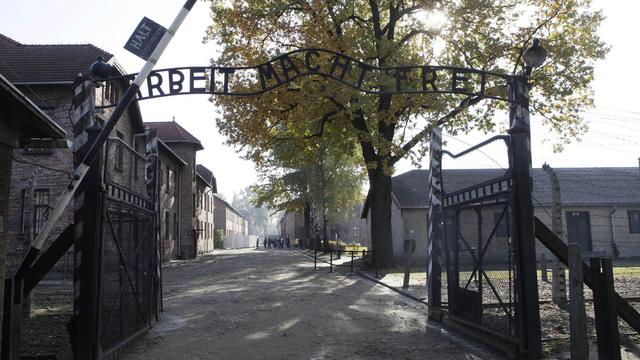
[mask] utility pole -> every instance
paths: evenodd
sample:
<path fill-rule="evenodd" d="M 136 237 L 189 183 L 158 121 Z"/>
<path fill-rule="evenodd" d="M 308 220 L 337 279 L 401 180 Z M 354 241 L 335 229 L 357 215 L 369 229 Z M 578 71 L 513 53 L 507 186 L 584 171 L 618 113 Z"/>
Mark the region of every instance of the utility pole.
<path fill-rule="evenodd" d="M 548 174 L 551 180 L 552 196 L 552 230 L 561 240 L 563 237 L 562 212 L 560 187 L 559 180 L 554 170 L 549 165 L 545 163 L 542 167 L 544 171 Z M 558 304 L 567 303 L 565 268 L 557 258 L 554 257 L 552 267 L 552 298 L 554 303 Z"/>

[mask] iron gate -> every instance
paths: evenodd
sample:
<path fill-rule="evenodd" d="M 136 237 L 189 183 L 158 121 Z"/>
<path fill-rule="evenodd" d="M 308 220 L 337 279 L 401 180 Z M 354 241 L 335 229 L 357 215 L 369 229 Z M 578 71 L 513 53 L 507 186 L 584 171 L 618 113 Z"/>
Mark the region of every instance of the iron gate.
<path fill-rule="evenodd" d="M 102 195 L 102 231 L 99 265 L 99 295 L 97 331 L 99 358 L 102 358 L 150 327 L 152 319 L 157 312 L 157 299 L 156 284 L 160 281 L 156 277 L 158 264 L 156 256 L 157 246 L 155 233 L 156 229 L 155 204 L 153 197 L 147 191 L 147 179 L 153 180 L 155 174 L 145 174 L 145 166 L 147 159 L 118 138 L 112 138 L 107 142 L 104 168 L 105 190 Z"/>
<path fill-rule="evenodd" d="M 499 172 L 485 174 L 486 180 L 482 182 L 447 191 L 447 183 L 441 171 L 440 182 L 442 186 L 442 236 L 443 256 L 446 267 L 447 280 L 448 310 L 450 318 L 479 326 L 493 334 L 518 344 L 518 331 L 516 320 L 516 294 L 514 284 L 516 260 L 516 247 L 511 235 L 512 192 L 514 185 L 510 169 Z M 454 155 L 447 151 L 441 152 L 455 158 L 496 141 L 504 140 L 509 150 L 508 136 L 496 136 L 462 153 Z"/>
<path fill-rule="evenodd" d="M 78 298 L 75 312 L 79 323 L 75 358 L 102 360 L 116 354 L 118 350 L 151 327 L 152 321 L 157 320 L 160 301 L 160 283 L 157 206 L 156 198 L 156 152 L 152 151 L 156 142 L 154 134 L 148 133 L 146 146 L 149 156 L 145 156 L 119 138 L 109 138 L 105 146 L 103 161 L 95 178 L 99 188 L 96 194 L 96 204 L 86 208 L 98 210 L 94 228 L 82 230 L 88 235 L 77 247 L 77 287 L 85 289 Z M 94 245 L 84 240 L 95 239 Z M 89 191 L 86 199 L 94 196 Z"/>

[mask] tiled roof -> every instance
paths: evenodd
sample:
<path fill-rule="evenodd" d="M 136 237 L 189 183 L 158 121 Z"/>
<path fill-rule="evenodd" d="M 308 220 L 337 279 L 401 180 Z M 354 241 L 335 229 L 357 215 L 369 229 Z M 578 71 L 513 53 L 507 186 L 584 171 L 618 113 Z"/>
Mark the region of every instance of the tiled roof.
<path fill-rule="evenodd" d="M 560 168 L 554 169 L 559 179 L 562 203 L 566 205 L 640 204 L 640 169 L 633 167 L 604 167 L 602 168 Z M 401 208 L 427 207 L 428 170 L 412 170 L 392 178 L 392 191 Z M 444 169 L 443 174 L 443 189 L 448 193 L 488 180 L 499 177 L 505 171 L 496 169 Z M 534 206 L 551 206 L 551 179 L 540 167 L 532 170 Z"/>
<path fill-rule="evenodd" d="M 203 165 L 201 164 L 197 164 L 196 166 L 196 170 L 197 174 L 201 176 L 207 183 L 208 185 L 212 187 L 214 193 L 217 192 L 217 188 L 216 179 L 212 171 L 211 171 Z"/>
<path fill-rule="evenodd" d="M 0 45 L 20 45 L 20 43 L 2 34 L 0 34 Z"/>
<path fill-rule="evenodd" d="M 158 137 L 164 142 L 168 144 L 171 143 L 190 143 L 196 145 L 197 150 L 201 150 L 204 149 L 199 140 L 182 127 L 176 121 L 170 121 L 166 122 L 144 122 L 144 126 L 155 129 Z"/>
<path fill-rule="evenodd" d="M 72 83 L 75 77 L 80 73 L 88 74 L 89 68 L 98 56 L 102 56 L 105 61 L 109 61 L 113 55 L 91 44 L 65 45 L 29 45 L 21 44 L 3 35 L 0 39 L 0 74 L 4 75 L 8 80 L 17 85 L 25 83 L 56 83 L 61 82 Z"/>

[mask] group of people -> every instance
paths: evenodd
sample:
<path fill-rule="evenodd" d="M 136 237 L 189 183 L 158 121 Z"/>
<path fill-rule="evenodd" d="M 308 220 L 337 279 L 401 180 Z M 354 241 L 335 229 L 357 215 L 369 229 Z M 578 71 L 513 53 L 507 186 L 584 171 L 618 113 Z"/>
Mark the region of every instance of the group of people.
<path fill-rule="evenodd" d="M 287 248 L 288 250 L 291 246 L 291 242 L 289 238 L 280 237 L 280 238 L 265 237 L 263 241 L 263 245 L 264 249 L 271 248 L 278 248 L 282 249 Z M 256 249 L 258 249 L 260 240 L 261 239 L 257 238 L 256 243 Z"/>

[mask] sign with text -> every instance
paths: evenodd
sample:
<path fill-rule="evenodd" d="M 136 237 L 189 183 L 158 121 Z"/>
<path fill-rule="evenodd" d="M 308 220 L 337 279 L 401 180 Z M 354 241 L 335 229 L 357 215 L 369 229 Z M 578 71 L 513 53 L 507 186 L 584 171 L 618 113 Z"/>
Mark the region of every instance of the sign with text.
<path fill-rule="evenodd" d="M 139 57 L 147 61 L 167 30 L 162 26 L 151 20 L 146 17 L 144 17 L 135 30 L 127 42 L 124 48 Z"/>
<path fill-rule="evenodd" d="M 260 94 L 274 89 L 305 76 L 318 76 L 332 79 L 356 90 L 371 94 L 459 94 L 508 101 L 507 86 L 509 75 L 469 68 L 423 65 L 384 67 L 375 67 L 343 54 L 329 50 L 317 49 L 302 49 L 281 55 L 260 65 L 239 67 L 207 66 L 164 69 L 151 72 L 147 78 L 146 86 L 142 86 L 138 94 L 138 100 L 144 99 L 183 94 L 205 94 L 247 96 Z M 135 75 L 126 75 L 131 78 Z"/>

